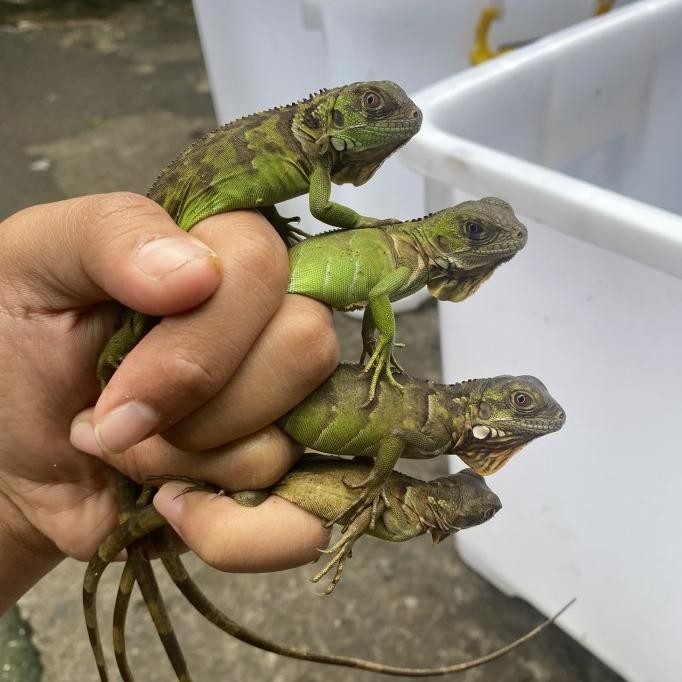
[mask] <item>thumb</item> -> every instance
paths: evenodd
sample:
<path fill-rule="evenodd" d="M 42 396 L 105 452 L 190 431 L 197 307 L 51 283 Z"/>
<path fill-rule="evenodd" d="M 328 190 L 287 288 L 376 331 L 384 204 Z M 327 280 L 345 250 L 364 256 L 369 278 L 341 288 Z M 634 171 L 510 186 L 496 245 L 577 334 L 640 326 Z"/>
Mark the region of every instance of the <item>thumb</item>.
<path fill-rule="evenodd" d="M 198 305 L 213 293 L 221 278 L 218 256 L 204 244 L 179 228 L 162 208 L 146 197 L 130 193 L 112 193 L 84 197 L 32 207 L 13 215 L 4 222 L 0 234 L 0 269 L 4 280 L 20 284 L 10 288 L 21 304 L 51 310 L 62 310 L 114 299 L 138 311 L 157 316 L 177 313 Z"/>

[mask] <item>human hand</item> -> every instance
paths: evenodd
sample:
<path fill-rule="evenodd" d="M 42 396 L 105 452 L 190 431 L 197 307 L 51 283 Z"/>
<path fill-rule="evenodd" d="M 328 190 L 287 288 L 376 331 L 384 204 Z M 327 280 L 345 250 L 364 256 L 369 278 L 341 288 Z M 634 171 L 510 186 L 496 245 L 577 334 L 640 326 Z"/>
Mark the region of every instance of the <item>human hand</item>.
<path fill-rule="evenodd" d="M 65 555 L 87 560 L 117 523 L 113 466 L 138 481 L 153 474 L 172 474 L 206 480 L 230 490 L 265 487 L 281 476 L 297 459 L 300 449 L 270 423 L 316 387 L 336 367 L 338 352 L 328 309 L 309 299 L 284 295 L 289 264 L 281 240 L 262 217 L 250 211 L 219 215 L 200 222 L 189 235 L 181 231 L 155 203 L 136 195 L 111 193 L 28 208 L 0 224 L 0 460 L 0 612 Z M 177 504 L 160 492 L 159 509 L 168 511 L 186 543 L 211 563 L 225 570 L 262 570 L 300 564 L 312 559 L 328 537 L 317 519 L 281 500 L 274 520 L 272 505 L 231 512 L 223 504 L 201 509 L 201 525 L 193 524 L 195 504 L 189 516 L 177 517 Z M 97 357 L 116 326 L 117 308 L 112 299 L 146 313 L 165 317 L 126 358 L 101 396 L 94 373 Z M 258 529 L 259 543 L 254 554 L 249 524 Z M 238 516 L 241 529 L 234 540 L 232 521 Z M 276 543 L 286 526 L 289 544 Z M 233 541 L 220 547 L 228 527 Z M 239 563 L 250 553 L 253 565 Z"/>

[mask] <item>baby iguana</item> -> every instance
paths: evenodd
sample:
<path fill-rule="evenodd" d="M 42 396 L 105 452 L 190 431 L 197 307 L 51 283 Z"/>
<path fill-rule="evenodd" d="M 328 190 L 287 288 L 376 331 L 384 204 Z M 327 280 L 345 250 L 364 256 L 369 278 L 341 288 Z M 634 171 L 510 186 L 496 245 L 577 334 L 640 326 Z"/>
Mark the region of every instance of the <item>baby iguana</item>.
<path fill-rule="evenodd" d="M 516 218 L 510 204 L 496 197 L 487 197 L 477 201 L 468 201 L 420 219 L 359 231 L 334 231 L 311 237 L 294 246 L 289 253 L 290 272 L 288 292 L 307 295 L 340 310 L 353 310 L 366 306 L 362 326 L 363 356 L 369 358 L 365 366 L 367 373 L 374 367 L 366 404 L 372 403 L 380 376 L 384 374 L 398 391 L 402 387 L 393 377 L 391 365 L 396 323 L 390 303 L 409 295 L 426 286 L 431 294 L 440 300 L 462 301 L 475 292 L 500 264 L 510 259 L 527 243 L 527 229 Z M 375 328 L 380 333 L 374 342 Z"/>
<path fill-rule="evenodd" d="M 365 518 L 364 528 L 357 527 L 359 537 L 363 532 L 385 540 L 400 542 L 428 532 L 437 543 L 454 532 L 482 523 L 491 518 L 501 507 L 499 499 L 488 487 L 481 477 L 468 469 L 427 483 L 393 471 L 387 483 L 387 497 L 392 503 L 383 508 L 374 531 L 369 529 L 369 519 Z M 233 636 L 254 646 L 288 657 L 402 676 L 421 676 L 440 675 L 463 671 L 495 659 L 531 638 L 558 616 L 541 624 L 525 635 L 505 647 L 472 661 L 434 668 L 405 668 L 283 645 L 270 641 L 239 625 L 213 606 L 188 575 L 175 552 L 162 552 L 161 557 L 174 582 L 197 610 L 218 627 Z M 270 491 L 329 521 L 336 516 L 352 495 L 344 480 L 365 477 L 368 466 L 360 460 L 349 461 L 338 458 L 306 456 Z M 96 591 L 99 580 L 107 565 L 129 544 L 167 523 L 151 504 L 136 512 L 103 543 L 88 567 L 84 595 L 88 628 L 93 647 L 98 651 L 97 659 L 101 680 L 107 679 L 97 627 L 96 610 Z M 124 629 L 128 595 L 121 600 L 117 598 L 114 626 L 114 645 L 120 672 L 126 682 L 133 679 L 126 660 Z M 263 491 L 232 494 L 240 504 L 254 505 L 261 502 L 268 494 Z M 127 564 L 121 581 L 131 574 Z"/>
<path fill-rule="evenodd" d="M 399 86 L 389 80 L 357 83 L 322 91 L 303 101 L 244 117 L 212 131 L 188 147 L 163 170 L 148 193 L 149 197 L 161 205 L 182 229 L 189 230 L 200 220 L 216 214 L 237 209 L 258 208 L 275 227 L 288 245 L 296 241 L 297 230 L 278 214 L 274 204 L 307 193 L 312 215 L 330 225 L 342 228 L 365 228 L 382 224 L 388 221 L 362 216 L 351 209 L 330 200 L 331 183 L 361 185 L 367 182 L 385 159 L 418 132 L 422 121 L 421 111 Z M 97 370 L 100 381 L 105 384 L 128 353 L 156 322 L 155 318 L 128 311 L 121 327 L 112 337 L 100 357 Z"/>
<path fill-rule="evenodd" d="M 363 492 L 343 510 L 335 521 L 344 516 L 346 527 L 368 507 L 372 507 L 370 527 L 374 527 L 385 483 L 398 458 L 430 458 L 444 454 L 456 454 L 478 474 L 489 475 L 501 468 L 512 455 L 533 439 L 560 429 L 565 421 L 564 411 L 539 380 L 531 376 L 501 376 L 485 379 L 476 379 L 450 385 L 433 383 L 403 374 L 397 376 L 403 390 L 397 393 L 385 379 L 379 382 L 375 400 L 370 407 L 363 407 L 370 379 L 358 365 L 342 364 L 320 387 L 278 421 L 278 425 L 300 444 L 328 453 L 375 458 L 374 465 L 365 480 L 348 483 L 351 488 L 362 488 Z"/>
<path fill-rule="evenodd" d="M 336 574 L 324 593 L 331 593 L 341 577 L 344 565 L 356 540 L 364 534 L 395 542 L 401 542 L 428 532 L 436 545 L 454 532 L 480 524 L 491 518 L 501 507 L 500 499 L 488 487 L 484 479 L 469 468 L 456 474 L 426 482 L 392 471 L 386 481 L 383 498 L 378 504 L 375 525 L 371 525 L 371 509 L 367 509 L 351 522 L 346 532 L 330 547 L 321 551 L 333 557 L 311 580 L 316 583 L 337 564 Z M 271 489 L 270 493 L 288 500 L 330 523 L 343 519 L 343 511 L 353 504 L 358 496 L 357 490 L 369 474 L 370 465 L 359 458 L 352 460 L 329 457 L 307 457 Z M 230 495 L 244 506 L 257 506 L 268 496 L 268 491 L 252 491 Z"/>

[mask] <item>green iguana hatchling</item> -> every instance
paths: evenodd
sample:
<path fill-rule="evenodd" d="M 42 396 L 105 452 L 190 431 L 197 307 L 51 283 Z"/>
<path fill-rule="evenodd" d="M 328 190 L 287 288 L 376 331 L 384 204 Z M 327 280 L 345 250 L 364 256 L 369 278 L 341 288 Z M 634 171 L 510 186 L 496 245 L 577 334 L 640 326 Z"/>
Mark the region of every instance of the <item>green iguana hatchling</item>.
<path fill-rule="evenodd" d="M 383 373 L 398 391 L 401 385 L 393 378 L 391 366 L 395 334 L 395 319 L 390 303 L 411 294 L 426 286 L 434 297 L 444 301 L 462 301 L 475 292 L 499 265 L 509 260 L 527 243 L 527 229 L 517 219 L 510 204 L 496 197 L 487 197 L 477 201 L 468 201 L 419 219 L 358 231 L 332 231 L 305 239 L 289 250 L 290 274 L 288 292 L 307 295 L 340 310 L 353 310 L 366 306 L 362 326 L 363 356 L 369 358 L 364 371 L 374 370 L 366 404 L 372 403 L 379 378 Z M 380 333 L 374 341 L 375 328 Z"/>
<path fill-rule="evenodd" d="M 436 543 L 455 532 L 488 521 L 501 507 L 499 499 L 487 486 L 482 477 L 468 469 L 426 483 L 394 471 L 387 482 L 387 496 L 391 506 L 383 506 L 375 529 L 370 531 L 368 515 L 357 536 L 366 533 L 384 540 L 402 542 L 428 532 Z M 472 661 L 433 668 L 408 668 L 386 665 L 353 657 L 339 656 L 276 643 L 264 638 L 233 621 L 210 602 L 188 575 L 176 553 L 159 552 L 172 579 L 194 607 L 212 623 L 234 637 L 259 648 L 288 657 L 394 675 L 419 677 L 460 672 L 496 659 L 532 637 L 557 618 L 559 613 L 508 645 Z M 261 502 L 270 493 L 284 498 L 326 520 L 335 518 L 354 495 L 344 481 L 360 479 L 367 475 L 368 465 L 358 460 L 351 461 L 333 457 L 305 456 L 288 474 L 268 491 L 235 493 L 230 496 L 241 504 L 252 506 Z M 89 633 L 94 647 L 99 647 L 99 660 L 103 661 L 97 628 L 96 593 L 98 582 L 107 565 L 131 543 L 164 526 L 166 521 L 151 504 L 136 512 L 103 543 L 89 564 L 84 592 Z M 114 616 L 114 647 L 120 672 L 126 682 L 134 680 L 127 662 L 125 644 L 125 620 L 132 581 L 132 572 L 128 562 L 123 573 Z M 106 668 L 100 668 L 101 679 L 107 680 Z M 190 679 L 188 671 L 182 679 Z"/>
<path fill-rule="evenodd" d="M 358 365 L 342 364 L 322 385 L 277 422 L 282 429 L 299 443 L 326 453 L 374 458 L 374 464 L 366 479 L 352 484 L 363 491 L 343 512 L 351 520 L 368 507 L 372 507 L 372 528 L 387 478 L 399 458 L 430 458 L 444 454 L 456 454 L 478 474 L 489 475 L 500 469 L 510 457 L 533 439 L 560 429 L 565 421 L 565 412 L 536 377 L 528 376 L 502 376 L 485 379 L 475 379 L 449 385 L 434 383 L 403 374 L 397 376 L 403 391 L 395 391 L 386 379 L 379 382 L 375 400 L 369 407 L 363 407 L 370 379 Z"/>

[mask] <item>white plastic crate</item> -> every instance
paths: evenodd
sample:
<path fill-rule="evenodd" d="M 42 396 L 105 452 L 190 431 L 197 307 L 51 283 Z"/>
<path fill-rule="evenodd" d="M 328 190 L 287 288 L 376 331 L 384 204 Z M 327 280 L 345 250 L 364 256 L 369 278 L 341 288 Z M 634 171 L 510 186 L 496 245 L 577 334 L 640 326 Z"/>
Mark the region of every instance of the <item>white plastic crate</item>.
<path fill-rule="evenodd" d="M 328 87 L 361 80 L 392 79 L 411 92 L 468 67 L 475 27 L 486 0 L 273 0 L 223 0 L 193 0 L 217 115 L 222 122 L 290 101 L 322 87 Z M 421 178 L 391 157 L 368 184 L 358 188 L 347 185 L 333 187 L 332 198 L 365 214 L 378 217 L 415 218 L 425 213 Z M 491 27 L 491 45 L 538 36 L 589 17 L 597 0 L 494 0 L 505 12 L 505 16 Z M 303 216 L 302 228 L 315 232 L 329 228 L 309 217 L 306 197 L 282 203 L 282 214 Z M 429 295 L 423 291 L 396 305 L 398 311 Z"/>
<path fill-rule="evenodd" d="M 509 201 L 529 227 L 528 247 L 468 301 L 440 306 L 445 379 L 450 381 L 502 373 L 534 373 L 542 379 L 567 411 L 566 428 L 529 446 L 490 481 L 505 506 L 493 522 L 457 538 L 460 553 L 471 565 L 508 593 L 521 596 L 548 614 L 573 595 L 579 600 L 561 619 L 560 625 L 632 682 L 679 682 L 682 678 L 682 587 L 682 546 L 681 535 L 682 447 L 679 434 L 682 373 L 682 37 L 682 0 L 644 0 L 586 24 L 557 33 L 531 46 L 437 84 L 416 96 L 425 114 L 425 126 L 401 157 L 426 176 L 427 207 L 433 210 L 470 196 L 497 195 Z"/>

